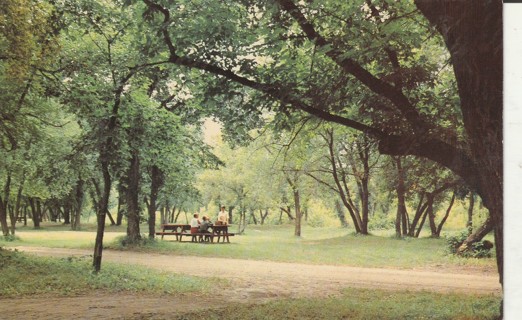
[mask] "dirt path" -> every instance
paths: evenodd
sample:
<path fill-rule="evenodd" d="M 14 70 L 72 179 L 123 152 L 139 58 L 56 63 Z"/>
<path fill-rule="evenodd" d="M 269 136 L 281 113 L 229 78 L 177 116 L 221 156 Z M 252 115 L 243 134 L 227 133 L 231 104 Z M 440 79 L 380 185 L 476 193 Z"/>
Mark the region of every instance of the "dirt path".
<path fill-rule="evenodd" d="M 500 294 L 501 289 L 496 275 L 472 270 L 460 270 L 461 273 L 444 271 L 408 270 L 301 264 L 219 258 L 194 257 L 104 250 L 104 261 L 141 265 L 160 270 L 203 277 L 224 277 L 231 281 L 233 289 L 226 292 L 226 301 L 231 302 L 263 301 L 276 298 L 315 297 L 334 295 L 339 293 L 342 288 L 349 287 L 400 290 L 423 290 L 441 292 L 494 293 Z M 49 299 L 30 298 L 19 299 L 15 302 L 10 299 L 0 300 L 0 310 L 7 310 L 7 319 L 33 318 L 29 315 L 35 315 L 40 319 L 53 319 L 78 318 L 82 319 L 151 317 L 171 314 L 174 310 L 187 310 L 213 306 L 225 296 L 201 297 L 173 295 L 149 298 L 138 295 L 119 295 L 105 296 L 89 296 Z M 25 247 L 18 247 L 19 250 L 39 255 L 63 257 L 90 255 L 90 250 Z M 200 303 L 195 305 L 194 298 Z"/>

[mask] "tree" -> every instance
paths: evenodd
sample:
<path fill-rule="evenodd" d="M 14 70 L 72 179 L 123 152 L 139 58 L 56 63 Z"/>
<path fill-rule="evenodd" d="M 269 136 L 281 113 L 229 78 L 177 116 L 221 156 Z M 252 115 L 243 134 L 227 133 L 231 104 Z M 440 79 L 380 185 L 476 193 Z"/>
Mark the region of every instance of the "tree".
<path fill-rule="evenodd" d="M 201 39 L 197 46 L 190 47 L 187 42 L 172 35 L 188 34 L 193 38 L 206 32 L 201 29 L 189 29 L 190 23 L 175 24 L 174 10 L 170 11 L 167 2 L 144 0 L 149 10 L 157 13 L 162 17 L 158 25 L 171 63 L 202 70 L 258 91 L 280 103 L 283 111 L 290 112 L 301 110 L 323 119 L 365 132 L 378 140 L 380 153 L 395 155 L 411 155 L 432 160 L 450 169 L 465 180 L 467 184 L 481 196 L 494 221 L 498 268 L 502 282 L 502 108 L 502 4 L 496 1 L 475 2 L 440 0 L 419 0 L 415 2 L 416 8 L 406 4 L 390 6 L 384 1 L 380 9 L 371 4 L 363 7 L 339 1 L 331 1 L 318 3 L 277 0 L 277 4 L 261 1 L 229 6 L 231 15 L 227 21 L 234 21 L 238 27 L 237 33 L 231 32 L 229 23 L 220 28 L 210 29 L 219 41 L 212 43 Z M 341 103 L 324 104 L 325 99 L 310 99 L 311 92 L 320 92 L 321 85 L 309 88 L 310 81 L 296 82 L 295 78 L 309 73 L 296 72 L 312 61 L 328 61 L 333 74 L 343 76 L 346 84 L 373 95 L 372 108 L 367 110 L 366 119 L 372 119 L 370 124 L 352 118 L 349 112 L 336 109 Z M 430 52 L 443 52 L 440 38 L 434 34 L 434 27 L 439 32 L 449 53 L 452 70 L 444 70 L 444 61 L 430 56 Z M 454 75 L 458 89 L 436 80 L 441 72 Z M 217 4 L 204 8 L 217 12 L 212 22 L 221 23 L 221 14 L 225 9 Z M 187 4 L 182 14 L 195 9 Z M 253 54 L 264 61 L 257 63 L 251 58 Z M 174 32 L 180 24 L 185 32 Z M 422 38 L 430 40 L 428 45 L 423 44 Z M 410 28 L 399 27 L 404 21 Z M 408 54 L 415 48 L 417 55 Z M 197 14 L 204 17 L 207 10 Z M 187 22 L 187 15 L 179 18 Z M 459 100 L 452 99 L 457 92 Z M 427 19 L 429 26 L 419 13 Z M 457 121 L 444 122 L 452 118 Z"/>

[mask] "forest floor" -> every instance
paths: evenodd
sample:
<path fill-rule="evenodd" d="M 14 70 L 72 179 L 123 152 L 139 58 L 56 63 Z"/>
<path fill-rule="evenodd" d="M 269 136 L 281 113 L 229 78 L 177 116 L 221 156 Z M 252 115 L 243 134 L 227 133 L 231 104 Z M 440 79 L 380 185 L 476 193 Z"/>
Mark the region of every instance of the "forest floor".
<path fill-rule="evenodd" d="M 228 303 L 258 303 L 278 299 L 309 297 L 317 298 L 335 296 L 347 287 L 404 291 L 420 290 L 445 293 L 450 292 L 478 294 L 501 294 L 501 288 L 498 282 L 498 276 L 494 271 L 469 266 L 413 269 L 363 268 L 357 267 L 307 264 L 190 256 L 180 256 L 123 251 L 105 250 L 103 254 L 104 261 L 138 265 L 169 272 L 196 276 L 227 279 L 223 289 L 215 293 L 197 294 L 159 294 L 155 295 L 135 293 L 106 293 L 67 297 L 31 297 L 0 299 L 0 306 L 3 319 L 161 319 L 192 310 L 209 309 Z M 88 250 L 33 247 L 17 247 L 18 250 L 42 256 L 64 257 L 77 256 L 89 256 L 93 252 Z"/>

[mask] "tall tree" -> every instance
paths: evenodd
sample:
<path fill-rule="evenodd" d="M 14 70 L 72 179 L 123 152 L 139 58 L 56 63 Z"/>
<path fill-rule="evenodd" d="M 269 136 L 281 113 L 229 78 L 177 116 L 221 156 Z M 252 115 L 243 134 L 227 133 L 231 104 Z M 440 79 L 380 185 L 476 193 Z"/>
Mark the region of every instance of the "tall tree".
<path fill-rule="evenodd" d="M 217 4 L 203 8 L 185 4 L 183 10 L 173 11 L 166 1 L 143 0 L 149 10 L 159 14 L 158 25 L 171 63 L 203 70 L 256 90 L 282 103 L 282 109 L 288 112 L 301 110 L 326 120 L 338 123 L 370 134 L 379 141 L 379 151 L 393 155 L 412 155 L 433 160 L 447 167 L 460 176 L 481 196 L 494 221 L 498 268 L 502 282 L 502 251 L 503 247 L 502 200 L 502 4 L 497 1 L 476 2 L 443 0 L 417 0 L 414 8 L 410 3 L 371 5 L 362 6 L 338 0 L 321 3 L 280 0 L 274 2 L 256 1 L 224 7 Z M 372 96 L 371 108 L 364 110 L 371 122 L 358 121 L 340 106 L 356 103 L 335 86 L 322 92 L 338 94 L 322 98 L 319 84 L 310 88 L 310 73 L 296 72 L 312 62 L 328 62 L 327 74 L 333 79 L 343 78 L 346 85 L 359 88 Z M 208 24 L 224 24 L 219 28 L 190 28 L 193 46 L 180 36 L 191 26 L 188 13 L 193 11 L 201 18 L 213 11 L 213 18 Z M 443 52 L 442 39 L 449 54 L 452 70 L 440 68 L 446 64 L 434 52 Z M 458 89 L 441 81 L 441 73 L 454 75 Z M 335 103 L 331 97 L 344 99 L 345 103 Z M 434 27 L 442 37 L 432 36 Z M 193 39 L 203 34 L 207 38 Z M 184 30 L 176 31 L 182 25 Z"/>

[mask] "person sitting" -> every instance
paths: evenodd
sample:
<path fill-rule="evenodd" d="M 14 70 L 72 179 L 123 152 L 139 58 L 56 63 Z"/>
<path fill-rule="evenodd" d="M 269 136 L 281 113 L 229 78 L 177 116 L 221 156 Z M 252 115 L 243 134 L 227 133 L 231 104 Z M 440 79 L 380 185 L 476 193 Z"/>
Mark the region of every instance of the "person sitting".
<path fill-rule="evenodd" d="M 199 233 L 211 234 L 211 233 L 208 228 L 212 226 L 212 223 L 206 215 L 202 217 L 203 221 L 201 223 L 199 227 Z M 209 240 L 209 236 L 205 237 L 205 240 Z M 200 240 L 202 240 L 201 237 Z"/>
<path fill-rule="evenodd" d="M 219 213 L 217 218 L 216 225 L 228 225 L 229 216 L 227 212 L 225 210 L 225 206 L 221 206 L 221 209 Z"/>
<path fill-rule="evenodd" d="M 193 218 L 190 223 L 190 228 L 191 226 L 190 232 L 191 234 L 195 234 L 198 233 L 199 229 L 199 227 L 201 223 L 199 219 L 199 215 L 198 213 L 194 213 Z"/>

